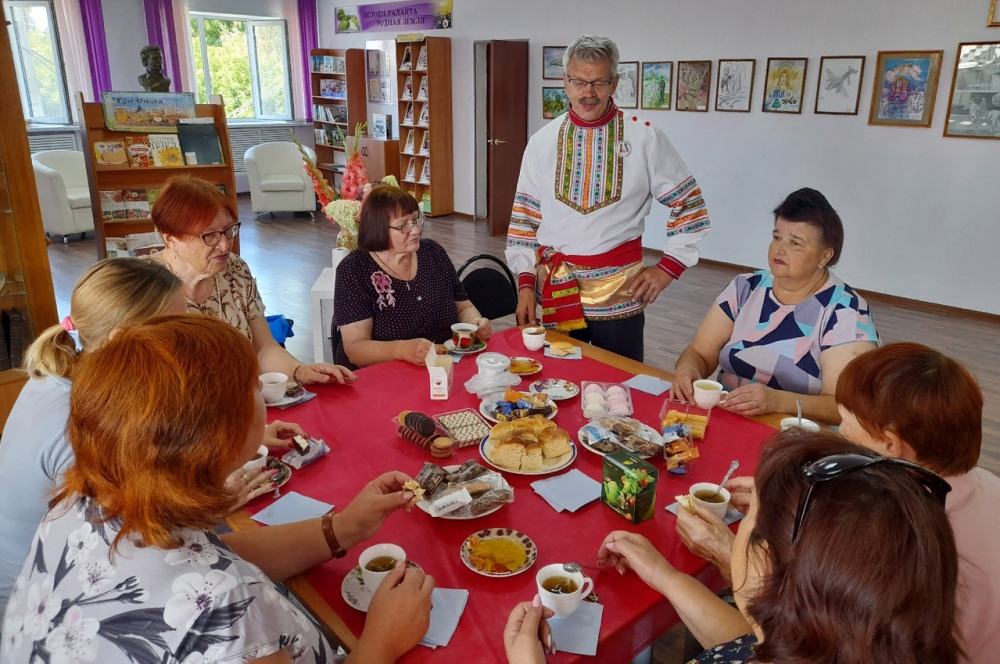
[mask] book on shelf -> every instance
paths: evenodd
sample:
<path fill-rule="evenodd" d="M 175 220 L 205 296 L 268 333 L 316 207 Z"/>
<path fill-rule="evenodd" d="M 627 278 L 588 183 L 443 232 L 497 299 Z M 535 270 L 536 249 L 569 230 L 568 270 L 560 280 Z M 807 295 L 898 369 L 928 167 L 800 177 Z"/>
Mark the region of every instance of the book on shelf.
<path fill-rule="evenodd" d="M 122 190 L 102 190 L 98 192 L 103 221 L 111 221 L 126 220 L 126 215 Z"/>
<path fill-rule="evenodd" d="M 429 103 L 426 103 L 421 110 L 418 122 L 418 126 L 427 127 L 429 124 Z"/>
<path fill-rule="evenodd" d="M 335 57 L 331 55 L 323 55 L 320 70 L 321 73 L 336 73 Z"/>
<path fill-rule="evenodd" d="M 416 161 L 414 157 L 411 157 L 409 161 L 406 173 L 404 180 L 408 182 L 415 183 L 416 179 Z"/>
<path fill-rule="evenodd" d="M 108 237 L 105 241 L 107 257 L 112 258 L 133 257 L 147 255 L 161 251 L 164 247 L 164 242 L 156 231 L 144 233 L 131 234 L 121 237 Z"/>
<path fill-rule="evenodd" d="M 9 353 L 9 361 L 13 367 L 21 367 L 23 363 L 23 354 L 30 342 L 24 314 L 18 309 L 3 310 L 2 319 L 3 331 L 7 341 Z"/>
<path fill-rule="evenodd" d="M 377 140 L 383 140 L 381 141 L 391 140 L 392 134 L 391 115 L 374 113 L 372 117 L 372 137 Z"/>
<path fill-rule="evenodd" d="M 130 168 L 148 168 L 153 165 L 150 145 L 147 135 L 137 135 L 133 136 L 126 136 L 123 140 Z"/>
<path fill-rule="evenodd" d="M 348 124 L 348 107 L 345 105 L 334 105 L 336 106 L 326 107 L 331 110 L 333 121 L 339 123 L 344 124 Z"/>
<path fill-rule="evenodd" d="M 128 165 L 127 155 L 123 141 L 99 141 L 94 143 L 95 159 L 95 164 L 100 165 Z"/>
<path fill-rule="evenodd" d="M 407 136 L 404 148 L 403 153 L 411 155 L 414 154 L 414 136 L 415 132 L 412 129 L 407 132 Z"/>
<path fill-rule="evenodd" d="M 419 184 L 430 184 L 430 160 L 429 158 L 424 161 L 422 166 L 420 175 Z"/>
<path fill-rule="evenodd" d="M 339 74 L 346 74 L 346 57 L 340 56 L 333 56 L 333 63 L 334 73 Z"/>
<path fill-rule="evenodd" d="M 121 191 L 124 204 L 126 218 L 130 220 L 150 218 L 150 208 L 147 199 L 146 191 L 141 189 L 131 189 Z"/>
<path fill-rule="evenodd" d="M 407 76 L 403 88 L 400 98 L 401 101 L 411 101 L 413 98 L 413 85 L 412 76 Z"/>
<path fill-rule="evenodd" d="M 335 99 L 346 99 L 347 95 L 345 81 L 338 79 L 320 79 L 320 96 Z"/>
<path fill-rule="evenodd" d="M 420 82 L 417 97 L 417 101 L 427 101 L 428 97 L 428 76 L 423 76 Z"/>
<path fill-rule="evenodd" d="M 152 210 L 156 199 L 159 195 L 161 191 L 160 189 L 146 189 L 147 202 L 150 210 Z M 218 185 L 216 186 L 225 194 L 225 189 L 224 185 Z"/>
<path fill-rule="evenodd" d="M 404 50 L 399 69 L 401 71 L 410 71 L 412 68 L 412 59 L 411 46 L 406 44 Z"/>
<path fill-rule="evenodd" d="M 378 103 L 387 104 L 393 103 L 391 91 L 391 83 L 389 78 L 381 78 L 379 81 L 379 86 Z"/>
<path fill-rule="evenodd" d="M 187 165 L 221 165 L 225 163 L 217 130 L 214 124 L 198 123 L 187 123 L 183 119 L 178 121 L 178 137 L 182 153 Z"/>
<path fill-rule="evenodd" d="M 415 69 L 418 71 L 427 71 L 427 50 L 426 45 L 421 45 Z"/>
<path fill-rule="evenodd" d="M 153 161 L 153 165 L 157 167 L 183 167 L 185 164 L 179 141 L 177 134 L 149 134 L 149 140 Z"/>
<path fill-rule="evenodd" d="M 428 129 L 423 132 L 423 134 L 419 151 L 419 156 L 429 156 L 430 152 L 429 129 Z"/>
<path fill-rule="evenodd" d="M 413 104 L 409 103 L 407 106 L 402 124 L 409 126 L 412 126 L 414 121 L 413 110 Z"/>
<path fill-rule="evenodd" d="M 310 73 L 321 73 L 322 69 L 323 57 L 322 55 L 310 55 Z"/>
<path fill-rule="evenodd" d="M 421 211 L 428 215 L 431 211 L 431 196 L 429 192 L 425 192 L 422 196 L 420 202 L 420 207 Z"/>

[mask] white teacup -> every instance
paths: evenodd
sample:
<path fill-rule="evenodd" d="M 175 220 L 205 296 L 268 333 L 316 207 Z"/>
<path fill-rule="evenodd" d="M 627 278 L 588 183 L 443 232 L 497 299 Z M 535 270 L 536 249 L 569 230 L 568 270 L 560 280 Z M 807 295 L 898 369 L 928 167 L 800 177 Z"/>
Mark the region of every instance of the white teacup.
<path fill-rule="evenodd" d="M 694 381 L 693 385 L 694 389 L 694 401 L 699 407 L 708 409 L 714 407 L 720 402 L 723 392 L 723 385 L 716 381 L 703 379 Z"/>
<path fill-rule="evenodd" d="M 522 329 L 522 339 L 525 346 L 528 350 L 535 351 L 541 350 L 544 347 L 546 332 L 544 327 L 539 326 L 537 327 L 530 327 Z"/>
<path fill-rule="evenodd" d="M 782 419 L 780 423 L 780 429 L 783 431 L 790 428 L 800 428 L 805 431 L 818 432 L 821 430 L 821 426 L 817 423 L 802 417 L 800 424 L 798 417 L 788 417 Z"/>
<path fill-rule="evenodd" d="M 381 583 L 391 570 L 391 568 L 383 572 L 377 572 L 369 570 L 367 566 L 372 561 L 377 558 L 384 557 L 391 557 L 398 561 L 405 561 L 406 558 L 404 550 L 399 546 L 391 544 L 377 544 L 366 549 L 360 556 L 359 561 L 365 588 L 373 593 L 375 592 Z"/>
<path fill-rule="evenodd" d="M 259 449 L 252 459 L 242 466 L 245 475 L 257 471 L 263 467 L 266 463 L 269 451 L 267 447 L 262 444 Z"/>
<path fill-rule="evenodd" d="M 696 483 L 690 487 L 690 493 L 694 502 L 706 508 L 720 519 L 724 519 L 729 507 L 731 496 L 730 492 L 726 489 L 716 484 L 710 483 Z M 717 489 L 719 494 L 724 500 L 724 502 L 708 502 L 699 498 L 696 494 L 699 492 L 716 492 Z"/>
<path fill-rule="evenodd" d="M 543 567 L 536 575 L 536 583 L 541 601 L 544 606 L 554 611 L 554 618 L 567 618 L 575 612 L 583 598 L 588 596 L 593 591 L 593 581 L 580 572 L 572 573 L 566 571 L 561 564 L 553 564 Z M 556 594 L 544 589 L 543 584 L 552 577 L 564 577 L 570 579 L 576 586 L 576 591 L 572 593 L 562 593 Z"/>
<path fill-rule="evenodd" d="M 288 379 L 286 374 L 275 372 L 261 374 L 259 378 L 263 384 L 262 395 L 266 403 L 272 404 L 277 402 L 284 398 L 287 387 Z"/>

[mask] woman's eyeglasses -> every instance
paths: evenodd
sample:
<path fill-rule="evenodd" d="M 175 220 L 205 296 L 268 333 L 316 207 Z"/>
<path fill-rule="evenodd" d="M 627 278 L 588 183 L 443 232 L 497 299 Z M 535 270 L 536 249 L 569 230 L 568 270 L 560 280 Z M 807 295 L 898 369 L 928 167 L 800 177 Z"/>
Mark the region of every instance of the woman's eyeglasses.
<path fill-rule="evenodd" d="M 204 243 L 209 246 L 214 246 L 219 243 L 223 235 L 229 239 L 233 239 L 238 235 L 241 223 L 240 221 L 227 227 L 220 231 L 215 231 L 203 234 L 200 236 Z"/>
<path fill-rule="evenodd" d="M 390 225 L 389 227 L 404 234 L 409 234 L 415 229 L 422 229 L 426 221 L 426 219 L 423 213 L 419 213 L 417 217 L 412 221 L 397 227 Z"/>
<path fill-rule="evenodd" d="M 917 481 L 944 507 L 947 495 L 951 490 L 950 484 L 938 475 L 916 464 L 904 460 L 873 455 L 867 455 L 852 453 L 845 453 L 828 456 L 805 465 L 801 471 L 808 488 L 800 500 L 796 515 L 792 539 L 794 543 L 802 526 L 808 510 L 814 488 L 818 484 L 836 479 L 877 464 L 887 464 L 904 468 L 910 476 Z"/>

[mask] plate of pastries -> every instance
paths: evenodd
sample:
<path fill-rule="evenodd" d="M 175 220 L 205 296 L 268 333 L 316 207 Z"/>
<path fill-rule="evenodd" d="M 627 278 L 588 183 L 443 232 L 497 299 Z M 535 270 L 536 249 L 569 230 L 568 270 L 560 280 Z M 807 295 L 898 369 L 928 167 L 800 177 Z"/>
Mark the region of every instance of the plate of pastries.
<path fill-rule="evenodd" d="M 577 457 L 577 447 L 565 430 L 559 428 L 555 423 L 539 415 L 496 424 L 480 444 L 480 453 L 484 460 L 495 468 L 516 474 L 527 475 L 542 475 L 557 472 L 569 466 Z"/>

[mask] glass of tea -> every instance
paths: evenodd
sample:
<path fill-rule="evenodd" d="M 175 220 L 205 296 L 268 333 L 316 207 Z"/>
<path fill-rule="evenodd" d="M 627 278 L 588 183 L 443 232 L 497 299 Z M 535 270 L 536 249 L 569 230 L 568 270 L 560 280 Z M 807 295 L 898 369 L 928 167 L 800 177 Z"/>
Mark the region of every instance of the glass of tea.
<path fill-rule="evenodd" d="M 540 598 L 543 605 L 555 612 L 554 618 L 566 618 L 574 613 L 582 600 L 593 591 L 593 581 L 579 572 L 572 573 L 565 570 L 562 564 L 553 564 L 543 567 L 536 575 L 536 581 Z"/>
<path fill-rule="evenodd" d="M 404 550 L 399 546 L 391 544 L 377 544 L 365 550 L 361 555 L 359 559 L 365 589 L 374 593 L 383 580 L 394 567 L 397 561 L 405 561 L 406 557 Z"/>
<path fill-rule="evenodd" d="M 710 483 L 696 483 L 690 487 L 690 493 L 693 498 L 695 503 L 699 504 L 710 511 L 720 519 L 724 519 L 728 509 L 731 496 L 728 490 L 716 484 Z"/>

